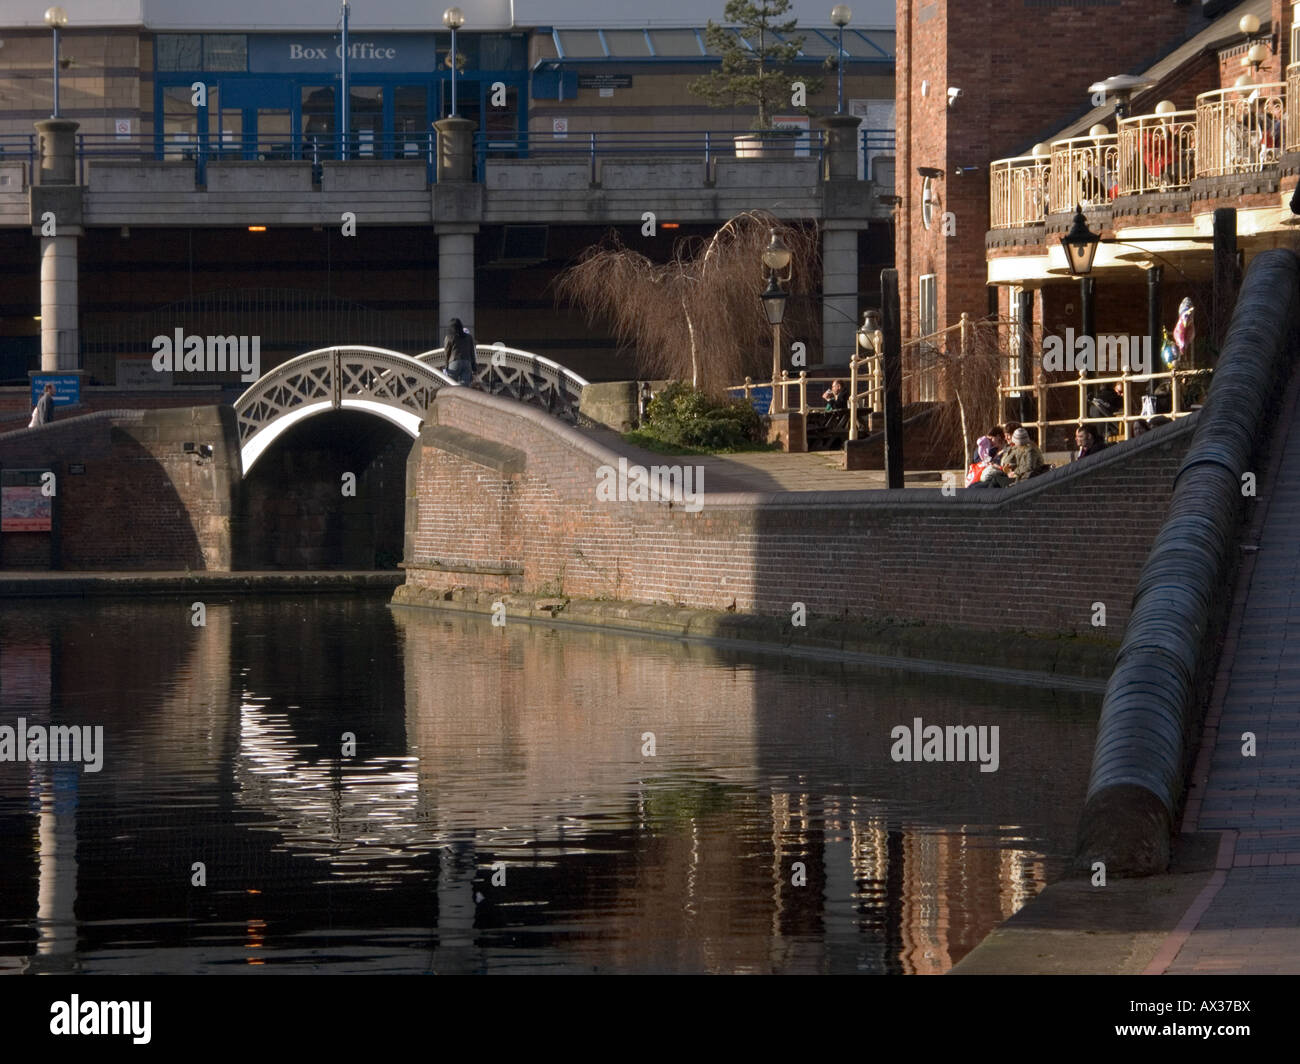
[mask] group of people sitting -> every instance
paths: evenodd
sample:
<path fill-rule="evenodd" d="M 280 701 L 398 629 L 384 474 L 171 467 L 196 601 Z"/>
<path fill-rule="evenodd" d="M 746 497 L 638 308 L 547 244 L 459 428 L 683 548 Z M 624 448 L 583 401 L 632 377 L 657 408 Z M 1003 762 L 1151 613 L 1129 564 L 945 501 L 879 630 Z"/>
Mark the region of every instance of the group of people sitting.
<path fill-rule="evenodd" d="M 1032 442 L 1028 431 L 1015 421 L 1004 426 L 995 425 L 986 435 L 979 438 L 972 461 L 966 473 L 965 486 L 969 488 L 988 487 L 1003 487 L 1048 472 L 1053 467 L 1046 462 L 1040 449 Z M 1075 430 L 1071 461 L 1077 461 L 1097 453 L 1108 446 L 1093 425 L 1081 423 Z M 1159 415 L 1148 420 L 1137 420 L 1132 423 L 1132 436 L 1136 437 L 1173 420 L 1167 416 Z"/>
<path fill-rule="evenodd" d="M 1031 441 L 1029 433 L 1019 423 L 1011 422 L 1004 426 L 996 425 L 977 441 L 974 459 L 967 471 L 965 487 L 1004 487 L 1046 472 L 1049 468 L 1040 449 Z"/>

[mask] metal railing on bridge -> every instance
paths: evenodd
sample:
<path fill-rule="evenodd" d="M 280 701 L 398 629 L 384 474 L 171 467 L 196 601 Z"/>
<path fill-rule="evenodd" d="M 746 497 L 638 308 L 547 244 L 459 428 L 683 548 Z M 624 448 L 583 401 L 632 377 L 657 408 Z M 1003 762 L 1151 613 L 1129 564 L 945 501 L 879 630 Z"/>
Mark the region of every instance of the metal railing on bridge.
<path fill-rule="evenodd" d="M 320 184 L 324 162 L 348 160 L 402 160 L 423 162 L 429 184 L 436 180 L 437 140 L 436 131 L 390 132 L 361 130 L 344 134 L 322 132 L 258 135 L 229 132 L 202 134 L 156 132 L 151 134 L 77 133 L 75 142 L 79 184 L 86 184 L 87 164 L 96 160 L 161 161 L 194 166 L 196 186 L 207 185 L 206 167 L 211 161 L 311 163 L 313 182 Z M 826 148 L 826 132 L 819 129 L 782 129 L 750 131 L 724 130 L 569 131 L 564 133 L 528 131 L 512 133 L 478 132 L 473 139 L 478 179 L 482 179 L 488 161 L 518 159 L 582 159 L 589 163 L 593 182 L 598 176 L 598 161 L 604 158 L 697 159 L 709 169 L 717 158 L 777 157 L 822 159 Z M 35 182 L 39 156 L 38 137 L 34 134 L 0 134 L 0 161 L 19 160 L 26 164 L 28 185 Z M 859 145 L 867 178 L 872 158 L 895 150 L 894 130 L 861 130 Z"/>
<path fill-rule="evenodd" d="M 474 377 L 473 385 L 488 394 L 504 396 L 535 405 L 556 416 L 575 423 L 579 420 L 579 410 L 582 393 L 589 381 L 550 359 L 497 342 L 489 345 L 476 344 L 478 371 Z M 416 360 L 445 373 L 447 363 L 446 349 L 441 347 L 414 356 Z"/>

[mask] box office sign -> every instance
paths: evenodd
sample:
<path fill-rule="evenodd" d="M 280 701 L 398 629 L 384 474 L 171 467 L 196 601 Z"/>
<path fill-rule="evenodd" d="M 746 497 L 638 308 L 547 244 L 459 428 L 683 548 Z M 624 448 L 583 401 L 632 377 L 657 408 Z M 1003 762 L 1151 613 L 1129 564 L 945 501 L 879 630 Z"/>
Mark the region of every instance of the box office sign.
<path fill-rule="evenodd" d="M 54 499 L 48 486 L 51 482 L 51 471 L 39 469 L 14 469 L 0 471 L 0 532 L 51 532 Z"/>
<path fill-rule="evenodd" d="M 255 72 L 284 73 L 313 72 L 338 74 L 342 57 L 342 44 L 337 36 L 325 34 L 299 34 L 295 35 L 249 35 L 249 70 Z M 349 40 L 349 72 L 413 73 L 437 69 L 436 38 L 432 35 L 401 35 L 382 33 L 370 34 L 354 31 Z"/>

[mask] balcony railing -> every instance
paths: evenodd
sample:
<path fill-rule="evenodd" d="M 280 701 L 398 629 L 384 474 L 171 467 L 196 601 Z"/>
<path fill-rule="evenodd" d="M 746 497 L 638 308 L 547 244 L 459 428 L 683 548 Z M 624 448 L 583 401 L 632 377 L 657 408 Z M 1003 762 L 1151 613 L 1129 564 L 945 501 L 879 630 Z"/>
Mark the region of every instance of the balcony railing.
<path fill-rule="evenodd" d="M 990 168 L 990 228 L 995 229 L 1032 226 L 1044 222 L 1047 210 L 1049 163 L 1048 157 L 1025 156 L 995 161 Z"/>
<path fill-rule="evenodd" d="M 1223 89 L 1201 94 L 1197 97 L 1197 150 L 1196 169 L 1198 177 L 1210 177 L 1251 172 L 1278 161 L 1283 147 L 1286 112 L 1286 84 L 1270 83 L 1247 87 Z"/>
<path fill-rule="evenodd" d="M 1119 179 L 1119 158 L 1116 134 L 1108 133 L 1098 137 L 1074 138 L 1052 142 L 1048 211 L 1072 211 L 1077 203 L 1086 209 L 1107 203 L 1117 195 Z"/>
<path fill-rule="evenodd" d="M 1130 195 L 1187 188 L 1196 174 L 1197 112 L 1189 110 L 1157 115 L 1144 115 L 1121 119 L 1118 124 L 1119 164 L 1119 195 Z"/>
<path fill-rule="evenodd" d="M 1300 151 L 1300 62 L 1293 62 L 1287 69 L 1286 94 L 1286 119 L 1284 129 L 1284 147 L 1287 152 Z"/>

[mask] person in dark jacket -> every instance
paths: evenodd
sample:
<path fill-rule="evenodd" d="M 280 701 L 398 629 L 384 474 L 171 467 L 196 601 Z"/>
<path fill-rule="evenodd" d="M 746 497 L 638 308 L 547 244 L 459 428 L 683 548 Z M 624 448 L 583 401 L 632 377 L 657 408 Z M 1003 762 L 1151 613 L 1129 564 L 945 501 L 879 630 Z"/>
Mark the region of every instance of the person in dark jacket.
<path fill-rule="evenodd" d="M 29 427 L 50 423 L 53 419 L 54 413 L 54 387 L 53 383 L 47 383 L 34 408 Z"/>
<path fill-rule="evenodd" d="M 1100 441 L 1093 426 L 1089 425 L 1079 425 L 1075 434 L 1076 449 L 1072 457 L 1072 461 L 1076 461 L 1096 453 L 1105 447 L 1104 442 Z"/>
<path fill-rule="evenodd" d="M 471 385 L 477 370 L 477 364 L 474 337 L 463 325 L 459 318 L 452 318 L 449 324 L 449 329 L 443 344 L 447 355 L 447 374 L 460 385 Z"/>

